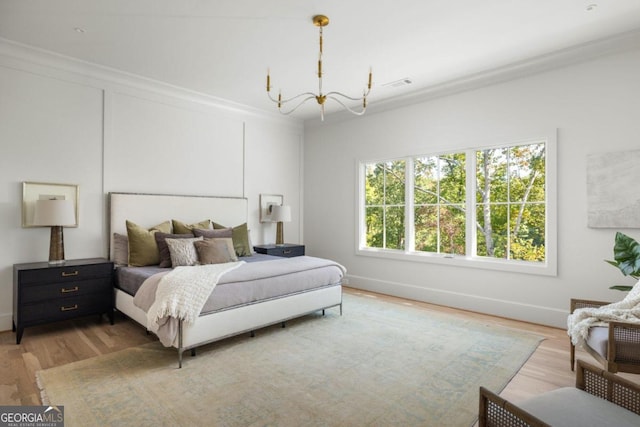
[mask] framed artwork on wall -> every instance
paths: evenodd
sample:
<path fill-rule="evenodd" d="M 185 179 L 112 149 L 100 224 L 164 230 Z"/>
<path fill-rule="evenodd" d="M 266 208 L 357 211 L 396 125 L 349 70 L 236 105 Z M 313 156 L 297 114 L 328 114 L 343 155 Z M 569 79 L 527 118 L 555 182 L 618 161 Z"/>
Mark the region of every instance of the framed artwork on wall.
<path fill-rule="evenodd" d="M 77 227 L 79 215 L 78 203 L 79 197 L 79 186 L 72 184 L 44 183 L 36 182 L 23 182 L 22 203 L 22 228 L 40 227 L 34 224 L 34 217 L 36 200 L 72 200 L 75 214 L 75 224 L 67 227 Z"/>
<path fill-rule="evenodd" d="M 272 217 L 272 207 L 277 204 L 278 206 L 283 204 L 283 195 L 267 194 L 260 194 L 260 210 L 259 219 L 261 223 L 269 222 L 273 222 Z"/>
<path fill-rule="evenodd" d="M 640 179 L 640 170 L 637 166 L 640 162 L 640 150 L 592 154 L 587 156 L 587 192 L 588 214 L 588 228 L 640 228 L 640 217 L 637 212 L 640 205 L 640 188 L 637 184 Z"/>

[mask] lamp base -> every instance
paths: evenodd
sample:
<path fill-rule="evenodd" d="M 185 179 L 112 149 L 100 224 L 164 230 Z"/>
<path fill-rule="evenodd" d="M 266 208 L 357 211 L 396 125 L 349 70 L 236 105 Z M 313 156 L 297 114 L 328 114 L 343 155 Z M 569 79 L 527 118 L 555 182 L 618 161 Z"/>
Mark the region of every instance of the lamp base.
<path fill-rule="evenodd" d="M 50 241 L 49 258 L 49 265 L 60 265 L 65 263 L 64 248 L 63 226 L 52 226 L 51 229 Z"/>
<path fill-rule="evenodd" d="M 276 245 L 282 245 L 284 244 L 283 235 L 283 223 L 282 221 L 278 221 L 277 223 L 276 238 Z"/>

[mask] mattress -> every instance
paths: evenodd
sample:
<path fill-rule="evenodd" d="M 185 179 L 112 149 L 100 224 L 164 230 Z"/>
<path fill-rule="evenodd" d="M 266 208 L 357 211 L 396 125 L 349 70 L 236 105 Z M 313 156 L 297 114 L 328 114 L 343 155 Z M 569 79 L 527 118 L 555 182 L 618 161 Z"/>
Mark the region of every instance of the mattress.
<path fill-rule="evenodd" d="M 117 266 L 115 274 L 115 286 L 133 297 L 142 284 L 146 279 L 154 274 L 171 270 L 170 268 L 162 268 L 157 266 L 135 267 Z M 244 257 L 239 257 L 240 260 L 248 263 L 282 259 L 280 257 L 263 254 L 253 254 L 252 256 Z"/>
<path fill-rule="evenodd" d="M 201 315 L 283 297 L 326 287 L 340 286 L 343 275 L 343 271 L 334 265 L 269 277 L 256 278 L 251 280 L 235 280 L 242 276 L 241 267 L 223 275 L 201 311 Z M 131 295 L 135 294 L 145 279 L 157 273 L 170 270 L 171 269 L 155 267 L 118 267 L 116 271 L 116 287 Z M 250 269 L 257 270 L 258 263 L 272 261 L 280 263 L 292 262 L 296 258 L 283 258 L 260 254 L 256 254 L 250 257 L 239 258 L 251 265 Z"/>

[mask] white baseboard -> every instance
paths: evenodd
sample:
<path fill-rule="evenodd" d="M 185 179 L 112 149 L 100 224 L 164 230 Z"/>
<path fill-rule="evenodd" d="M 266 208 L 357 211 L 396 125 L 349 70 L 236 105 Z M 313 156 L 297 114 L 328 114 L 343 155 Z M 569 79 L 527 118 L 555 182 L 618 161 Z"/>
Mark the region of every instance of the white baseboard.
<path fill-rule="evenodd" d="M 566 329 L 566 322 L 569 311 L 509 301 L 422 287 L 401 283 L 384 281 L 353 275 L 347 275 L 345 285 L 353 288 L 395 296 L 420 301 L 508 318 Z M 0 331 L 10 331 L 12 327 L 12 313 L 0 314 Z"/>
<path fill-rule="evenodd" d="M 12 314 L 10 313 L 3 313 L 5 314 L 0 314 L 0 332 L 7 331 L 11 331 L 12 329 Z"/>
<path fill-rule="evenodd" d="M 568 310 L 563 310 L 511 301 L 485 297 L 417 286 L 403 283 L 384 281 L 359 276 L 347 275 L 349 287 L 379 293 L 440 305 L 518 320 L 565 329 L 567 323 Z"/>

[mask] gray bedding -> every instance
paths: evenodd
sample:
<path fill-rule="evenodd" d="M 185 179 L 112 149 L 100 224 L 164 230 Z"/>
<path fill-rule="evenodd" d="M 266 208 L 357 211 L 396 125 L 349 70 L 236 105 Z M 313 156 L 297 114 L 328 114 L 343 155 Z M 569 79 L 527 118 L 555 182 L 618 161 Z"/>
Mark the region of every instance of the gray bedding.
<path fill-rule="evenodd" d="M 142 284 L 146 279 L 156 273 L 170 271 L 172 268 L 162 268 L 157 266 L 137 267 L 118 266 L 116 270 L 115 279 L 116 287 L 133 296 L 135 295 Z M 263 254 L 253 254 L 252 256 L 244 257 L 239 257 L 239 259 L 248 263 L 277 260 L 283 258 L 275 256 Z"/>
<path fill-rule="evenodd" d="M 202 309 L 201 315 L 267 300 L 330 286 L 340 285 L 344 272 L 343 268 L 337 264 L 329 265 L 322 265 L 320 259 L 306 256 L 291 258 L 281 258 L 264 255 L 260 256 L 254 255 L 250 257 L 241 258 L 246 264 L 222 276 L 214 290 Z M 116 274 L 116 286 L 134 296 L 145 279 L 156 273 L 170 270 L 156 267 L 118 267 Z"/>

